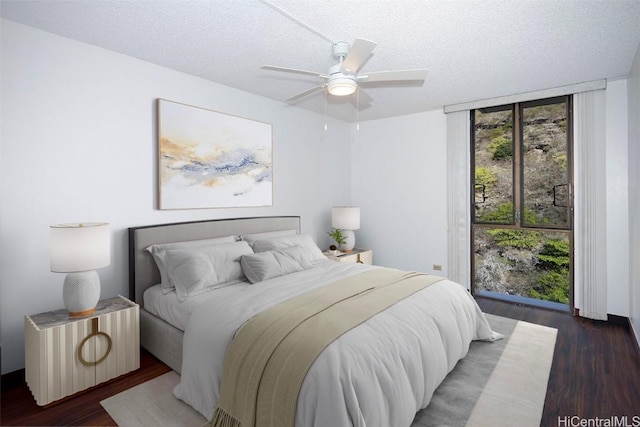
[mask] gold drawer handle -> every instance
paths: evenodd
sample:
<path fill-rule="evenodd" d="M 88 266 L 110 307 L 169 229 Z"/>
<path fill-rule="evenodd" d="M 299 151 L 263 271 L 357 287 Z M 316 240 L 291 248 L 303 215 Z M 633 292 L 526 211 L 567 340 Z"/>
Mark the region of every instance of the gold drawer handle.
<path fill-rule="evenodd" d="M 98 331 L 98 317 L 92 319 L 92 332 L 81 341 L 77 351 L 77 356 L 81 363 L 85 366 L 94 366 L 104 361 L 108 356 L 112 348 L 112 342 L 111 338 L 108 334 L 104 332 Z M 104 355 L 99 359 L 95 361 L 91 362 L 85 360 L 82 354 L 83 347 L 88 340 L 93 337 L 100 335 L 104 336 L 107 340 L 108 346 L 106 351 Z"/>

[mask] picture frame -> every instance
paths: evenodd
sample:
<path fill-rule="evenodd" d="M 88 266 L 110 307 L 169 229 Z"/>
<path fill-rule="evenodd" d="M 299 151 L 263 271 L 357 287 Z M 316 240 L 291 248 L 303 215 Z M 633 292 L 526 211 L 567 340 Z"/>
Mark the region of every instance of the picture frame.
<path fill-rule="evenodd" d="M 273 149 L 271 124 L 158 98 L 157 106 L 158 118 L 158 206 L 160 210 L 171 209 L 227 208 L 273 206 Z"/>

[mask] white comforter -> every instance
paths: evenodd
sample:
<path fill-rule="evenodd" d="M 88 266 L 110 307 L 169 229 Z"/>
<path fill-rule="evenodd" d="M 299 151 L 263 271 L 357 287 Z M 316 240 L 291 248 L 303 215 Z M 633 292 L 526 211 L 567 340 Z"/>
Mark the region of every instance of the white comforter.
<path fill-rule="evenodd" d="M 494 336 L 483 314 L 473 299 L 462 286 L 447 280 L 442 280 L 400 302 L 343 335 L 327 347 L 312 366 L 302 386 L 297 405 L 296 425 L 303 427 L 380 426 L 409 427 L 417 411 L 427 406 L 434 391 L 459 360 L 466 355 L 471 341 L 477 339 L 492 340 Z M 193 312 L 185 330 L 181 381 L 173 393 L 210 420 L 218 400 L 225 352 L 236 331 L 242 324 L 260 311 L 305 291 L 375 267 L 356 264 L 325 262 L 311 269 L 251 285 L 241 284 L 225 288 L 219 298 L 213 297 Z"/>

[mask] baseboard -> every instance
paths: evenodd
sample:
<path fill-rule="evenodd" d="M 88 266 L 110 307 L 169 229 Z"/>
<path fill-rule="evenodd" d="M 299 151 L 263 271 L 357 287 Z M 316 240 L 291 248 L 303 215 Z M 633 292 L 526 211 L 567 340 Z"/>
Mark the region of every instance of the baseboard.
<path fill-rule="evenodd" d="M 630 325 L 631 325 L 630 320 L 628 317 L 609 314 L 608 315 L 608 322 L 625 327 L 627 329 L 629 329 Z"/>
<path fill-rule="evenodd" d="M 632 322 L 631 319 L 628 319 L 629 330 L 630 330 L 632 336 L 632 340 L 635 344 L 634 347 L 636 351 L 636 355 L 639 360 L 640 360 L 640 334 L 637 332 L 640 332 L 640 331 L 636 331 Z"/>
<path fill-rule="evenodd" d="M 25 369 L 21 369 L 16 371 L 11 372 L 1 375 L 0 380 L 0 384 L 1 392 L 5 392 L 11 389 L 25 384 Z"/>
<path fill-rule="evenodd" d="M 607 314 L 607 322 L 625 327 L 627 329 L 629 329 L 630 321 L 629 317 L 610 314 Z M 580 317 L 580 309 L 578 308 L 574 308 L 574 316 L 579 317 Z"/>

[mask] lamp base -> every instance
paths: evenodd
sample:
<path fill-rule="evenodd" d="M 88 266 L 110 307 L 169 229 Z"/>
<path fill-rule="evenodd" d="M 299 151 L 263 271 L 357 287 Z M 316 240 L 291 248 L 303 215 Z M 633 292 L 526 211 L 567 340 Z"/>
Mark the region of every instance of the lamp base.
<path fill-rule="evenodd" d="M 340 250 L 347 252 L 349 252 L 353 250 L 355 246 L 355 236 L 354 231 L 350 230 L 341 230 L 343 235 L 345 239 L 344 243 L 340 246 Z"/>
<path fill-rule="evenodd" d="M 75 312 L 69 311 L 68 314 L 69 317 L 82 317 L 87 316 L 92 314 L 96 311 L 94 306 L 93 308 L 92 308 L 88 310 L 79 312 Z"/>
<path fill-rule="evenodd" d="M 63 298 L 64 304 L 68 311 L 70 316 L 84 316 L 94 312 L 100 296 L 100 282 L 98 274 L 94 269 L 90 271 L 68 273 L 65 278 L 63 288 Z"/>

